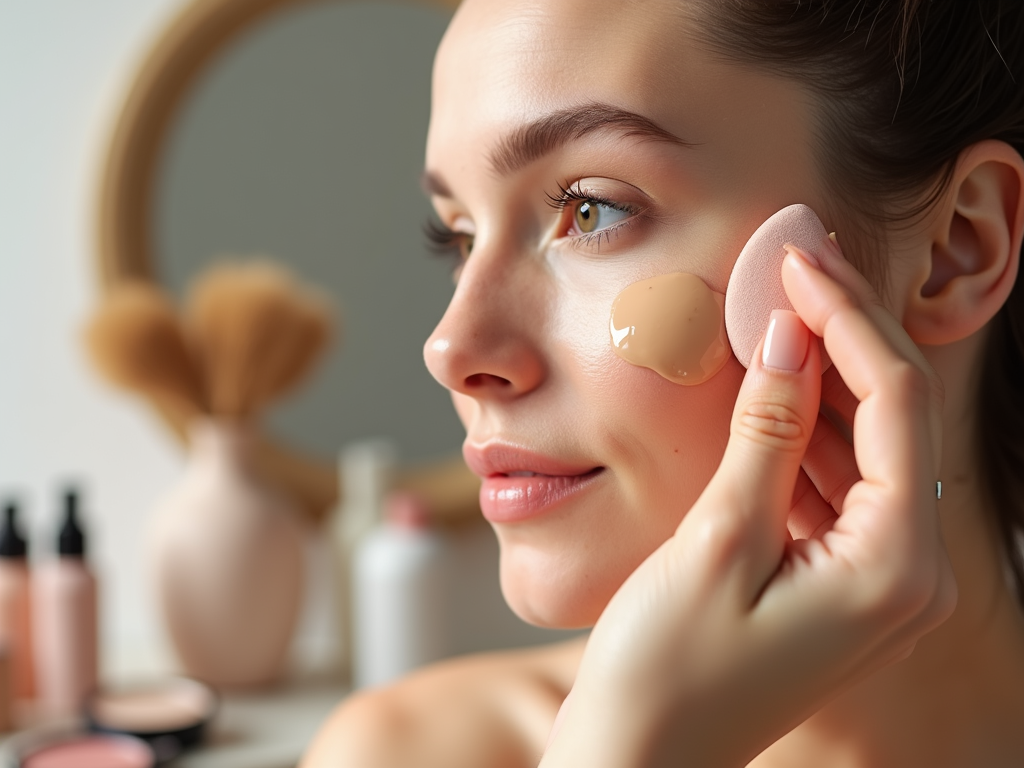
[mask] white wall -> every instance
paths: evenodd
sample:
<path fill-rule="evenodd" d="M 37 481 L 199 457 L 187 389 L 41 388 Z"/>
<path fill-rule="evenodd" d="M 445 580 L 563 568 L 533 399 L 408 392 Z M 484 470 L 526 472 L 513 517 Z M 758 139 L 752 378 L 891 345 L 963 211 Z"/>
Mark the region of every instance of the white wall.
<path fill-rule="evenodd" d="M 105 664 L 134 664 L 137 657 L 159 652 L 159 633 L 148 607 L 141 544 L 152 500 L 175 478 L 181 458 L 175 445 L 148 411 L 98 381 L 84 359 L 79 342 L 79 328 L 95 297 L 92 239 L 96 166 L 108 124 L 126 79 L 149 42 L 183 0 L 0 0 L 0 498 L 15 494 L 22 502 L 33 533 L 35 554 L 51 543 L 60 488 L 66 479 L 81 479 L 95 565 L 100 575 Z"/>

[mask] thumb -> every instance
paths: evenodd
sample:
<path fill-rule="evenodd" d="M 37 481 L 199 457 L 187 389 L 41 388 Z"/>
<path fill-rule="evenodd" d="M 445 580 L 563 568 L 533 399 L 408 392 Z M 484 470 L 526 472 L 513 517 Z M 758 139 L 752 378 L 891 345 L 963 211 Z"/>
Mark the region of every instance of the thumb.
<path fill-rule="evenodd" d="M 754 599 L 777 569 L 788 537 L 786 522 L 801 462 L 816 422 L 820 397 L 820 348 L 796 312 L 775 309 L 740 388 L 731 421 L 729 440 L 720 466 L 696 504 L 684 518 L 679 531 L 685 537 L 687 528 L 696 531 L 705 555 L 711 557 L 717 577 L 732 580 L 745 599 Z"/>

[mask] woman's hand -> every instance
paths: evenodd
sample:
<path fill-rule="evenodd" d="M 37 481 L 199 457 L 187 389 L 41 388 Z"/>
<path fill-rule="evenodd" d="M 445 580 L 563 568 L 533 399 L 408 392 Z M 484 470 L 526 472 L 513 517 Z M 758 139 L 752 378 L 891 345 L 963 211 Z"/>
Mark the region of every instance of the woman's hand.
<path fill-rule="evenodd" d="M 673 535 L 630 576 L 612 599 L 591 634 L 573 691 L 560 713 L 541 768 L 561 766 L 742 766 L 856 680 L 911 654 L 917 640 L 952 614 L 957 591 L 939 528 L 935 491 L 940 452 L 942 388 L 931 367 L 860 274 L 843 259 L 828 262 L 828 275 L 810 257 L 791 248 L 783 267 L 784 285 L 797 313 L 775 313 L 770 343 L 759 346 L 737 398 L 728 446 L 718 471 Z M 822 337 L 836 373 L 829 372 L 834 390 L 851 392 L 855 400 L 833 402 L 833 412 L 852 422 L 852 448 L 833 424 L 820 416 L 820 354 L 807 329 Z"/>

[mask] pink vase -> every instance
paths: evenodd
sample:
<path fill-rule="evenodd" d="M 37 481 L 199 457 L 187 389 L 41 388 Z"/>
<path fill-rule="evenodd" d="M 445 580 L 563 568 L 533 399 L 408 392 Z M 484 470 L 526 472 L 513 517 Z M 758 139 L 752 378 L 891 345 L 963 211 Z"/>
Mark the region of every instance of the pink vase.
<path fill-rule="evenodd" d="M 152 558 L 162 615 L 186 673 L 218 687 L 254 687 L 272 684 L 283 675 L 302 600 L 304 570 L 302 533 L 290 501 L 255 473 L 248 456 L 255 436 L 248 428 L 225 421 L 201 420 L 192 428 L 191 455 L 182 481 L 163 499 L 156 514 L 152 543 Z"/>

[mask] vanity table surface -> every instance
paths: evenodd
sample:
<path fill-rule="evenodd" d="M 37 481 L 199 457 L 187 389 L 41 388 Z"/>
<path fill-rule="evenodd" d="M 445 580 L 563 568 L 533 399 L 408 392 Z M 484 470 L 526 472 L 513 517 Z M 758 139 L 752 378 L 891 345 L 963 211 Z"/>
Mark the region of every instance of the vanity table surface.
<path fill-rule="evenodd" d="M 328 678 L 312 678 L 287 683 L 272 690 L 255 693 L 230 693 L 222 695 L 218 712 L 208 728 L 206 741 L 202 746 L 187 752 L 175 760 L 162 764 L 160 768 L 296 768 L 305 750 L 328 715 L 350 690 L 347 684 Z M 0 765 L 9 765 L 11 746 L 7 743 L 16 733 L 0 735 Z M 72 720 L 59 723 L 39 723 L 41 727 L 72 728 L 79 724 Z"/>
<path fill-rule="evenodd" d="M 248 694 L 227 694 L 222 699 L 220 709 L 210 728 L 206 742 L 202 747 L 166 764 L 165 768 L 295 768 L 309 743 L 330 712 L 344 697 L 349 689 L 344 683 L 326 681 L 305 681 L 290 683 L 274 691 Z"/>

